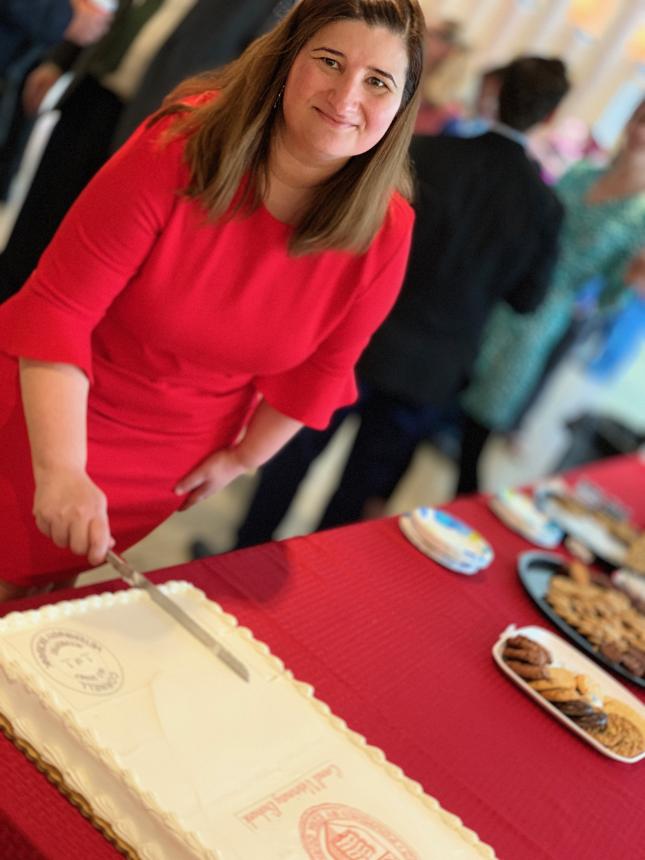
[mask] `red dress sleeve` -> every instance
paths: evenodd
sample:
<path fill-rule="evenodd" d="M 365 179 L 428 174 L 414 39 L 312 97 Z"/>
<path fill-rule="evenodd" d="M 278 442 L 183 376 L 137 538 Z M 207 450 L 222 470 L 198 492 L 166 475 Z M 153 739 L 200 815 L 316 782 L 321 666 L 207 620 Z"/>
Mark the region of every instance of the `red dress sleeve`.
<path fill-rule="evenodd" d="M 411 243 L 414 216 L 411 207 L 397 194 L 392 201 L 385 224 L 368 253 L 377 255 L 376 274 L 366 283 L 360 286 L 340 323 L 305 362 L 280 374 L 256 377 L 255 386 L 269 404 L 280 412 L 315 429 L 325 429 L 335 409 L 355 401 L 357 394 L 354 367 L 372 335 L 387 316 L 397 297 L 403 282 Z"/>
<path fill-rule="evenodd" d="M 170 116 L 149 128 L 141 127 L 95 176 L 73 205 L 24 287 L 0 308 L 0 351 L 13 356 L 75 364 L 92 380 L 91 334 L 111 303 L 143 263 L 178 199 L 178 190 L 188 184 L 188 171 L 183 162 L 184 143 L 179 137 L 164 145 L 160 139 L 172 121 Z"/>

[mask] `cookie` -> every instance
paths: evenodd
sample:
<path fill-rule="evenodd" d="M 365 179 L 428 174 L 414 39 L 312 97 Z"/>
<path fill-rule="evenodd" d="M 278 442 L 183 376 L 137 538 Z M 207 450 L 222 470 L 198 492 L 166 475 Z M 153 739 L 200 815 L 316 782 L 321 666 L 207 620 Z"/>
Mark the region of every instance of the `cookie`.
<path fill-rule="evenodd" d="M 555 703 L 558 709 L 567 716 L 574 718 L 578 718 L 590 716 L 593 714 L 595 709 L 587 702 L 580 699 L 578 700 L 564 701 Z"/>
<path fill-rule="evenodd" d="M 539 651 L 546 657 L 546 662 L 550 663 L 552 659 L 551 655 L 548 650 L 535 641 L 522 635 L 518 635 L 507 638 L 505 641 L 505 647 L 524 649 L 526 648 Z"/>
<path fill-rule="evenodd" d="M 586 564 L 579 560 L 572 560 L 568 566 L 568 574 L 573 581 L 580 585 L 587 585 L 590 583 L 591 579 L 590 571 Z"/>
<path fill-rule="evenodd" d="M 565 668 L 559 667 L 548 667 L 548 678 L 553 682 L 553 686 L 562 687 L 567 687 L 576 688 L 577 684 L 577 679 L 575 673 Z"/>
<path fill-rule="evenodd" d="M 577 690 L 576 677 L 573 672 L 563 668 L 557 667 L 547 667 L 547 677 L 544 679 L 540 679 L 530 682 L 531 686 L 538 691 L 553 689 L 569 689 L 574 692 Z"/>
<path fill-rule="evenodd" d="M 645 677 L 645 654 L 637 649 L 631 647 L 627 652 L 621 655 L 620 660 L 621 664 L 626 668 L 634 675 L 638 677 Z"/>
<path fill-rule="evenodd" d="M 515 660 L 505 660 L 507 666 L 519 676 L 526 680 L 535 680 L 547 677 L 547 671 L 546 667 L 526 663 Z"/>
<path fill-rule="evenodd" d="M 580 695 L 576 690 L 569 688 L 554 688 L 540 691 L 540 694 L 546 699 L 554 704 L 577 701 L 582 699 Z"/>
<path fill-rule="evenodd" d="M 548 656 L 543 649 L 535 648 L 517 648 L 506 646 L 503 652 L 504 659 L 509 660 L 517 660 L 539 666 L 545 666 L 548 662 Z"/>
<path fill-rule="evenodd" d="M 608 714 L 601 710 L 594 710 L 592 714 L 575 719 L 580 727 L 586 730 L 594 729 L 599 731 L 603 731 L 606 728 L 608 720 Z"/>
<path fill-rule="evenodd" d="M 588 729 L 589 733 L 601 743 L 615 753 L 627 758 L 632 758 L 645 751 L 645 741 L 641 733 L 636 726 L 624 717 L 613 713 L 609 713 L 605 730 L 593 729 Z"/>
<path fill-rule="evenodd" d="M 614 662 L 619 663 L 622 657 L 622 653 L 619 647 L 613 642 L 607 641 L 603 641 L 600 645 L 599 651 L 608 659 Z"/>

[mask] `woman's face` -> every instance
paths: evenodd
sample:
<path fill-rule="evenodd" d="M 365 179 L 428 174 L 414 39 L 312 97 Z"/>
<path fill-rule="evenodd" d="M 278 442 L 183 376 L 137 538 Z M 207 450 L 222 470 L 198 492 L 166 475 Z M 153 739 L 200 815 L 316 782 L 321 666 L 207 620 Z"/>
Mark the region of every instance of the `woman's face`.
<path fill-rule="evenodd" d="M 384 27 L 371 27 L 361 21 L 339 21 L 323 27 L 304 47 L 296 58 L 288 76 L 283 97 L 286 143 L 316 163 L 341 163 L 372 148 L 383 138 L 401 105 L 408 63 L 405 43 L 401 36 Z"/>
<path fill-rule="evenodd" d="M 626 146 L 629 151 L 645 151 L 645 101 L 637 109 L 629 121 L 626 127 Z"/>

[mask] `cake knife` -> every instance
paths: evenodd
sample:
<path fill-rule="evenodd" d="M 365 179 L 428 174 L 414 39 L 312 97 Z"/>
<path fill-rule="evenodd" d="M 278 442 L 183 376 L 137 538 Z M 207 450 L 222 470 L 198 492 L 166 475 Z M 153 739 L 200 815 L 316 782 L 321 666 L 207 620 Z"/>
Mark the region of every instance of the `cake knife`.
<path fill-rule="evenodd" d="M 145 576 L 136 570 L 123 558 L 110 549 L 107 554 L 107 560 L 130 586 L 143 589 L 147 592 L 151 599 L 204 645 L 241 678 L 246 682 L 250 681 L 249 671 L 246 666 L 187 613 L 174 601 L 168 597 L 153 583 Z"/>

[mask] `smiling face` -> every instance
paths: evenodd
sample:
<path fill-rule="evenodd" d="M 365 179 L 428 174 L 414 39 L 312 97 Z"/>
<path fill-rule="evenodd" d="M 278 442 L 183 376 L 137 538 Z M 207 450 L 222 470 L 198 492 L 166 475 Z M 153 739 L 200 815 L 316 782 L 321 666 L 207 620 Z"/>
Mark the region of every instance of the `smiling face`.
<path fill-rule="evenodd" d="M 339 21 L 321 28 L 296 57 L 288 77 L 283 96 L 284 134 L 285 144 L 313 162 L 341 164 L 353 156 L 364 153 L 376 145 L 385 135 L 401 105 L 408 65 L 405 42 L 401 36 L 384 27 L 368 25 L 361 21 Z"/>

